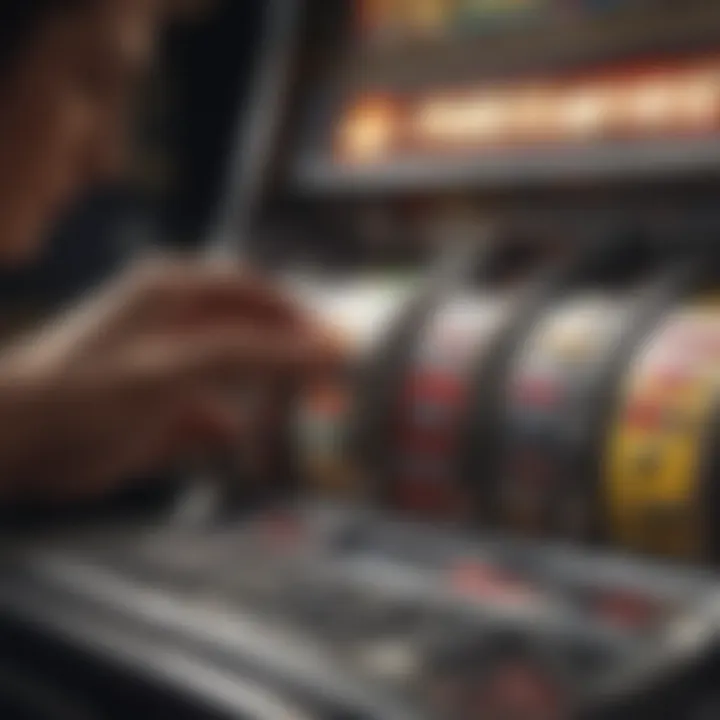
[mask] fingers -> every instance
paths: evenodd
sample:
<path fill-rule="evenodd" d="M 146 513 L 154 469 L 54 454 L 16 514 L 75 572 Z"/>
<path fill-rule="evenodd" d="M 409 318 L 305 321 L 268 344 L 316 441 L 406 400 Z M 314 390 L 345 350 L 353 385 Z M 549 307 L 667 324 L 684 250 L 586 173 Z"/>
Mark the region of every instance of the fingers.
<path fill-rule="evenodd" d="M 246 269 L 241 269 L 228 264 L 206 264 L 188 261 L 162 261 L 141 267 L 130 276 L 125 292 L 132 300 L 133 315 L 138 319 L 164 316 L 180 322 L 189 324 L 221 322 L 234 318 L 254 319 L 265 324 L 278 324 L 292 326 L 305 324 L 304 313 L 264 278 Z"/>
<path fill-rule="evenodd" d="M 176 370 L 179 376 L 189 379 L 226 380 L 230 382 L 245 381 L 249 374 L 259 377 L 271 377 L 281 375 L 303 375 L 322 371 L 333 364 L 334 358 L 329 349 L 310 336 L 295 337 L 261 330 L 248 329 L 234 333 L 216 334 L 201 344 L 187 344 L 178 350 Z"/>
<path fill-rule="evenodd" d="M 116 359 L 136 380 L 136 388 L 180 393 L 183 389 L 204 385 L 226 385 L 230 388 L 245 385 L 250 378 L 300 377 L 322 373 L 334 368 L 339 358 L 333 346 L 325 341 L 321 335 L 299 332 L 293 333 L 251 326 L 213 328 L 191 333 L 180 333 L 144 339 L 133 348 L 131 356 L 125 355 Z"/>
<path fill-rule="evenodd" d="M 201 395 L 187 403 L 187 407 L 177 413 L 177 417 L 171 419 L 171 429 L 169 433 L 170 451 L 183 451 L 199 448 L 204 449 L 215 447 L 236 447 L 248 431 L 248 421 L 231 397 L 215 395 L 211 393 L 207 395 Z"/>

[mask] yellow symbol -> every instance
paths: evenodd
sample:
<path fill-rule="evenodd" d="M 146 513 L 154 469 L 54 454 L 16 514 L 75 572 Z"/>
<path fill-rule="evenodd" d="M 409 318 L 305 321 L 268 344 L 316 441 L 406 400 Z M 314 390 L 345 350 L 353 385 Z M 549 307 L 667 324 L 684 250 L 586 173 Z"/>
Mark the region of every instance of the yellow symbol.
<path fill-rule="evenodd" d="M 610 437 L 606 470 L 608 517 L 612 539 L 629 549 L 686 559 L 700 559 L 709 550 L 703 546 L 707 530 L 702 495 L 704 456 L 707 451 L 706 432 L 715 407 L 718 383 L 714 368 L 720 359 L 710 354 L 690 354 L 682 363 L 682 383 L 668 377 L 667 355 L 658 351 L 678 330 L 684 331 L 683 322 L 692 324 L 695 313 L 672 317 L 645 348 L 630 377 L 621 409 Z M 656 415 L 636 411 L 644 406 L 658 410 Z M 717 312 L 716 306 L 707 309 Z"/>

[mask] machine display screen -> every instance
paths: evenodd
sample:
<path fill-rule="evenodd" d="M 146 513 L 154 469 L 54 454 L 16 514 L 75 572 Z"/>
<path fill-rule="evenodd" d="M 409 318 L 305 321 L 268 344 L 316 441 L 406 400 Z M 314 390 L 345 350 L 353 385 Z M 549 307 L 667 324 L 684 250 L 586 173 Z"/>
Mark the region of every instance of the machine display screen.
<path fill-rule="evenodd" d="M 648 157 L 664 157 L 678 148 L 673 158 L 708 157 L 695 146 L 720 143 L 720 59 L 716 39 L 720 30 L 720 5 L 707 0 L 673 3 L 662 0 L 357 0 L 353 5 L 351 33 L 329 116 L 323 116 L 319 164 L 340 173 L 426 168 L 439 159 L 455 167 L 466 164 L 484 167 L 533 161 L 538 154 L 549 173 L 553 169 L 546 159 L 559 151 L 581 164 L 602 165 L 606 148 L 618 149 L 622 161 L 625 147 L 640 148 L 636 161 L 642 164 Z"/>
<path fill-rule="evenodd" d="M 643 63 L 549 78 L 539 77 L 519 80 L 475 82 L 455 87 L 433 87 L 406 93 L 366 91 L 351 99 L 342 112 L 336 130 L 334 153 L 339 162 L 353 164 L 375 163 L 412 157 L 422 157 L 472 152 L 487 155 L 534 147 L 714 135 L 720 128 L 720 57 L 701 57 L 662 63 Z"/>

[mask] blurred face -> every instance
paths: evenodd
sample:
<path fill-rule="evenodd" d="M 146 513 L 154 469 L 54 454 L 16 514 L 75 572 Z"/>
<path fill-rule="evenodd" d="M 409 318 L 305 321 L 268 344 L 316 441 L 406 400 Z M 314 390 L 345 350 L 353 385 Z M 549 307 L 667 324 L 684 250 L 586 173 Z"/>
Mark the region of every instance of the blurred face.
<path fill-rule="evenodd" d="M 86 0 L 71 8 L 47 17 L 35 32 L 8 73 L 0 77 L 0 265 L 15 265 L 34 258 L 60 215 L 91 185 L 115 178 L 123 168 L 128 111 L 133 89 L 151 59 L 156 31 L 160 21 L 159 0 Z"/>

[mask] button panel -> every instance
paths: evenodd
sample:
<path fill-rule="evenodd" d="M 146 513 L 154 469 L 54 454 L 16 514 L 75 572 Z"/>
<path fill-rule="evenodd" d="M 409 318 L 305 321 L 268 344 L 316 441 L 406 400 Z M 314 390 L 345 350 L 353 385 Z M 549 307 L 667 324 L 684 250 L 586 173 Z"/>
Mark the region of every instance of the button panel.
<path fill-rule="evenodd" d="M 712 637 L 720 623 L 716 585 L 704 574 L 582 552 L 566 547 L 544 547 L 498 539 L 474 540 L 462 534 L 340 507 L 308 505 L 259 515 L 254 521 L 186 543 L 170 532 L 127 541 L 122 553 L 114 546 L 106 552 L 101 541 L 78 554 L 125 577 L 152 577 L 181 603 L 207 601 L 268 628 L 281 637 L 307 638 L 308 647 L 319 648 L 340 673 L 373 685 L 419 713 L 432 710 L 430 717 L 463 720 L 499 717 L 563 720 L 569 710 L 604 683 L 616 682 L 628 668 L 661 658 L 671 664 L 675 652 L 689 653 L 687 642 L 681 647 L 678 629 L 693 622 L 695 637 Z M 284 543 L 287 528 L 293 528 L 294 543 Z"/>

